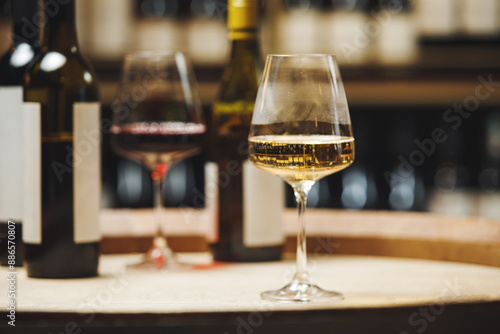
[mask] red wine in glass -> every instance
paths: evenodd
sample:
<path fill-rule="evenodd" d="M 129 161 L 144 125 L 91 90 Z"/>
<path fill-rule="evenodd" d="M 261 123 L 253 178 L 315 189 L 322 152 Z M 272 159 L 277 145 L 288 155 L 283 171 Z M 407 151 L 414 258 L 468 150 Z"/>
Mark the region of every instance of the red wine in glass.
<path fill-rule="evenodd" d="M 143 163 L 152 170 L 156 170 L 158 165 L 175 163 L 175 162 L 186 158 L 199 152 L 202 146 L 205 132 L 205 125 L 197 123 L 169 122 L 157 122 L 150 123 L 143 122 L 128 124 L 121 127 L 113 126 L 111 130 L 113 135 L 112 142 L 115 150 L 119 151 L 121 155 L 137 160 Z"/>

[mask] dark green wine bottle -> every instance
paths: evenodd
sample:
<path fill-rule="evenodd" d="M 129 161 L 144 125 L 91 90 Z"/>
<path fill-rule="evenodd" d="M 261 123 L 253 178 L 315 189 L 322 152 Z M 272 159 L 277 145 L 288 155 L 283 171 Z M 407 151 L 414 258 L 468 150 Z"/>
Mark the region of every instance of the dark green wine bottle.
<path fill-rule="evenodd" d="M 23 238 L 25 246 L 25 261 L 29 277 L 57 278 L 97 276 L 100 240 L 99 225 L 100 195 L 100 108 L 96 78 L 89 64 L 79 51 L 75 23 L 75 0 L 60 2 L 43 0 L 46 21 L 41 52 L 37 61 L 32 64 L 26 74 L 24 84 L 24 131 L 25 161 L 29 161 L 25 170 L 25 216 L 23 224 Z"/>
<path fill-rule="evenodd" d="M 0 186 L 0 264 L 6 266 L 21 266 L 23 258 L 22 229 L 22 223 L 23 199 L 21 190 L 23 181 L 22 135 L 20 130 L 22 126 L 22 86 L 25 70 L 36 54 L 40 45 L 39 38 L 39 29 L 35 22 L 38 12 L 38 0 L 17 0 L 10 2 L 13 25 L 12 26 L 12 44 L 0 59 Z"/>

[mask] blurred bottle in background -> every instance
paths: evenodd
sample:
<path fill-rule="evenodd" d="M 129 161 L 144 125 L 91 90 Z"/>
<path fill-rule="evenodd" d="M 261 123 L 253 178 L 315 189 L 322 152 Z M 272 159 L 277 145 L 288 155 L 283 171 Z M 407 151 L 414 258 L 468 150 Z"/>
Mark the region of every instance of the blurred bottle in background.
<path fill-rule="evenodd" d="M 284 0 L 284 6 L 276 11 L 277 17 L 274 19 L 278 22 L 274 26 L 278 30 L 275 32 L 277 36 L 275 40 L 278 44 L 271 47 L 270 53 L 282 53 L 286 54 L 301 53 L 317 53 L 317 41 L 318 37 L 322 36 L 322 32 L 318 28 L 318 24 L 319 13 L 312 0 Z"/>
<path fill-rule="evenodd" d="M 500 2 L 497 0 L 461 0 L 460 5 L 460 13 L 458 20 L 460 23 L 462 32 L 469 35 L 488 36 L 492 35 L 500 31 L 500 23 L 498 19 L 500 15 Z"/>
<path fill-rule="evenodd" d="M 320 13 L 317 24 L 318 28 L 316 52 L 329 53 L 335 54 L 339 62 L 345 65 L 359 65 L 370 61 L 370 57 L 373 47 L 377 31 L 372 32 L 372 26 L 379 24 L 369 17 L 369 0 L 326 0 L 321 2 Z"/>
<path fill-rule="evenodd" d="M 76 5 L 77 15 L 77 26 L 79 41 L 82 48 L 95 59 L 109 62 L 117 59 L 121 59 L 124 53 L 132 47 L 136 32 L 133 25 L 133 0 L 87 0 L 83 1 L 77 1 Z"/>
<path fill-rule="evenodd" d="M 422 173 L 422 169 L 427 168 L 426 162 L 427 158 L 425 153 L 415 145 L 415 141 L 419 138 L 417 129 L 415 119 L 401 111 L 392 115 L 392 127 L 389 142 L 390 142 L 391 154 L 393 163 L 388 166 L 393 176 L 389 181 L 387 180 L 390 190 L 387 199 L 389 208 L 393 210 L 402 211 L 420 211 L 425 209 L 425 190 Z"/>
<path fill-rule="evenodd" d="M 23 204 L 22 190 L 23 184 L 23 142 L 22 133 L 23 121 L 22 114 L 23 92 L 22 84 L 26 69 L 37 53 L 40 46 L 40 31 L 36 17 L 38 13 L 38 0 L 17 0 L 11 1 L 12 29 L 11 36 L 12 44 L 0 59 L 0 191 L 0 265 L 7 265 L 8 256 L 7 252 L 8 220 L 12 221 L 16 224 L 14 241 L 16 248 L 15 264 L 21 267 L 23 260 L 22 232 Z"/>
<path fill-rule="evenodd" d="M 417 19 L 417 24 L 420 34 L 426 36 L 449 36 L 455 34 L 459 27 L 459 20 L 457 19 L 459 16 L 460 2 L 455 0 L 420 0 L 414 2 L 415 6 L 415 11 Z"/>
<path fill-rule="evenodd" d="M 447 138 L 444 142 L 437 147 L 437 158 L 434 176 L 434 189 L 429 198 L 429 210 L 433 212 L 444 214 L 468 216 L 473 214 L 475 210 L 470 187 L 471 176 L 470 171 L 466 164 L 464 153 L 467 152 L 467 147 L 469 143 L 465 142 L 464 129 L 463 126 L 455 130 L 446 132 Z"/>
<path fill-rule="evenodd" d="M 208 206 L 214 209 L 214 231 L 210 246 L 215 260 L 224 261 L 263 261 L 278 260 L 281 256 L 284 237 L 282 222 L 283 198 L 284 182 L 249 163 L 247 157 L 248 137 L 254 105 L 262 70 L 258 37 L 259 13 L 259 0 L 229 0 L 228 5 L 228 36 L 231 41 L 231 54 L 228 63 L 225 67 L 219 94 L 213 105 L 208 154 L 206 191 L 212 184 L 213 192 L 206 192 L 206 200 L 212 202 Z"/>
<path fill-rule="evenodd" d="M 418 40 L 417 27 L 414 18 L 412 4 L 411 0 L 400 0 L 396 1 L 390 0 L 378 0 L 378 11 L 373 13 L 371 20 L 373 34 L 376 34 L 376 46 L 374 47 L 376 56 L 376 61 L 378 64 L 395 66 L 408 65 L 414 64 L 418 57 Z"/>
<path fill-rule="evenodd" d="M 478 214 L 481 216 L 496 219 L 500 219 L 500 131 L 500 110 L 492 110 L 485 116 L 485 136 L 484 140 L 485 144 L 485 152 L 480 163 L 480 169 L 477 178 L 477 182 L 480 193 L 478 207 Z"/>
<path fill-rule="evenodd" d="M 187 22 L 187 50 L 193 62 L 205 66 L 212 66 L 221 64 L 226 58 L 229 49 L 229 45 L 226 36 L 226 28 L 224 20 L 227 14 L 226 8 L 227 4 L 222 1 L 212 0 L 191 0 L 191 16 Z"/>
<path fill-rule="evenodd" d="M 379 193 L 375 179 L 376 167 L 375 165 L 384 160 L 379 154 L 379 150 L 372 150 L 370 144 L 377 135 L 379 128 L 375 126 L 376 120 L 380 114 L 378 111 L 371 110 L 365 111 L 351 111 L 351 118 L 354 128 L 354 133 L 356 140 L 356 159 L 352 166 L 341 173 L 341 184 L 332 185 L 332 192 L 337 188 L 336 192 L 341 196 L 337 202 L 337 207 L 349 209 L 379 209 Z"/>
<path fill-rule="evenodd" d="M 24 185 L 23 197 L 24 207 L 23 238 L 25 250 L 25 261 L 28 276 L 40 278 L 66 278 L 97 276 L 100 248 L 100 235 L 99 219 L 101 204 L 101 143 L 100 139 L 101 111 L 97 81 L 92 66 L 81 53 L 79 48 L 75 20 L 75 0 L 70 0 L 55 5 L 49 0 L 43 0 L 43 8 L 46 21 L 41 50 L 35 61 L 31 63 L 24 77 L 24 89 L 23 122 L 24 157 L 25 161 L 23 173 Z"/>

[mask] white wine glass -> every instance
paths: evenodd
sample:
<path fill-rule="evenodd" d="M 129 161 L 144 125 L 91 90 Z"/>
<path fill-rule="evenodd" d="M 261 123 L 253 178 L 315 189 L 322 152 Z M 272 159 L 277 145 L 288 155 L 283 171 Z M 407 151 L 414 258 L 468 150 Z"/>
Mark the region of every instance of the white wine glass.
<path fill-rule="evenodd" d="M 142 163 L 150 170 L 154 186 L 154 205 L 156 216 L 156 233 L 151 247 L 142 262 L 129 267 L 173 270 L 187 267 L 178 263 L 163 234 L 161 224 L 162 210 L 161 186 L 171 165 L 200 151 L 202 146 L 206 127 L 203 122 L 201 106 L 196 87 L 196 81 L 190 65 L 182 52 L 142 52 L 127 54 L 124 59 L 119 94 L 113 106 L 113 122 L 111 130 L 111 145 L 118 154 Z"/>
<path fill-rule="evenodd" d="M 297 241 L 296 271 L 292 281 L 280 290 L 262 292 L 261 297 L 267 300 L 291 302 L 311 302 L 341 300 L 344 296 L 339 292 L 323 290 L 314 283 L 307 269 L 306 236 L 304 217 L 308 193 L 317 180 L 348 167 L 355 158 L 354 141 L 347 101 L 335 56 L 319 54 L 309 55 L 268 55 L 256 100 L 249 137 L 249 160 L 258 167 L 280 177 L 293 187 L 297 203 L 299 223 Z"/>

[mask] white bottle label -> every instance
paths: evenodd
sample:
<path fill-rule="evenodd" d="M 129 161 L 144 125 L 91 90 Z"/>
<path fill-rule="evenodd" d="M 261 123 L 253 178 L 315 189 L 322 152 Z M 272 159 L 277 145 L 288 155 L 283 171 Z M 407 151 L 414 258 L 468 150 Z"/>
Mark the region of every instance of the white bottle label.
<path fill-rule="evenodd" d="M 74 185 L 74 239 L 75 243 L 94 242 L 100 240 L 99 219 L 99 215 L 101 203 L 101 179 L 100 168 L 101 164 L 100 147 L 101 143 L 100 122 L 100 103 L 75 103 L 73 110 L 73 129 L 74 135 L 73 144 L 74 158 L 80 161 L 74 161 L 74 171 L 73 175 Z"/>
<path fill-rule="evenodd" d="M 284 204 L 284 185 L 282 180 L 275 176 L 259 169 L 246 160 L 243 164 L 242 168 L 244 193 L 243 194 L 243 242 L 246 247 L 258 247 L 278 245 L 284 242 L 283 216 Z M 210 243 L 214 243 L 218 241 L 219 237 L 218 222 L 219 212 L 219 194 L 218 183 L 220 178 L 218 165 L 213 162 L 207 162 L 205 166 L 205 209 L 212 222 L 212 228 L 207 233 L 207 238 Z"/>
<path fill-rule="evenodd" d="M 218 228 L 218 212 L 219 208 L 218 195 L 218 173 L 219 171 L 217 163 L 213 162 L 207 162 L 205 165 L 205 208 L 210 218 L 212 228 L 207 232 L 207 236 L 209 243 L 216 243 L 218 240 L 219 229 Z"/>
<path fill-rule="evenodd" d="M 75 103 L 73 110 L 73 177 L 74 239 L 75 243 L 95 242 L 100 239 L 99 221 L 101 184 L 100 177 L 100 107 L 100 103 Z M 41 109 L 39 103 L 25 103 L 23 108 L 24 120 L 24 157 L 29 163 L 25 164 L 25 180 L 24 184 L 25 214 L 23 230 L 23 240 L 28 243 L 40 244 L 42 240 L 41 187 Z"/>
<path fill-rule="evenodd" d="M 283 218 L 284 202 L 284 188 L 283 181 L 277 177 L 269 173 L 259 169 L 246 160 L 243 164 L 243 199 L 244 203 L 243 242 L 246 247 L 257 247 L 278 245 L 284 242 Z"/>
<path fill-rule="evenodd" d="M 0 87 L 0 221 L 6 222 L 9 219 L 16 221 L 22 221 L 23 217 L 22 212 L 22 207 L 23 199 L 22 194 L 23 174 L 22 163 L 23 159 L 22 154 L 23 139 L 22 132 L 22 106 L 23 96 L 22 87 L 14 86 L 16 87 Z"/>
<path fill-rule="evenodd" d="M 24 141 L 23 146 L 23 159 L 25 162 L 23 166 L 24 183 L 23 192 L 24 205 L 23 230 L 23 241 L 32 244 L 41 244 L 42 240 L 41 211 L 41 107 L 39 103 L 24 103 L 22 108 L 23 120 L 22 132 Z"/>

